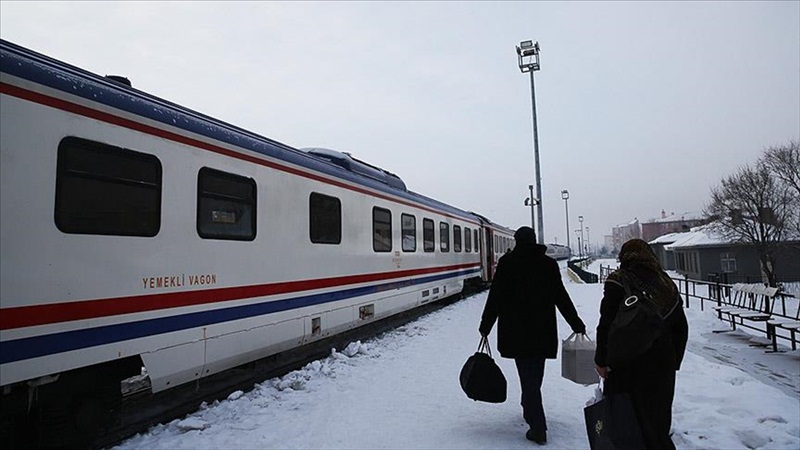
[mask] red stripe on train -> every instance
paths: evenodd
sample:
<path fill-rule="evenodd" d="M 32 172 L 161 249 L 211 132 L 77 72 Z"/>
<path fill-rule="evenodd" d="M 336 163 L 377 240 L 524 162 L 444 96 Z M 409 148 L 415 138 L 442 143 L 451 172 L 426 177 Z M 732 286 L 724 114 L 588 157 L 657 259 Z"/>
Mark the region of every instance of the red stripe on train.
<path fill-rule="evenodd" d="M 78 320 L 104 317 L 181 307 L 214 303 L 304 291 L 347 285 L 386 280 L 477 267 L 479 264 L 462 264 L 450 266 L 358 275 L 255 285 L 147 295 L 76 301 L 60 303 L 7 308 L 0 309 L 0 330 L 4 330 Z"/>

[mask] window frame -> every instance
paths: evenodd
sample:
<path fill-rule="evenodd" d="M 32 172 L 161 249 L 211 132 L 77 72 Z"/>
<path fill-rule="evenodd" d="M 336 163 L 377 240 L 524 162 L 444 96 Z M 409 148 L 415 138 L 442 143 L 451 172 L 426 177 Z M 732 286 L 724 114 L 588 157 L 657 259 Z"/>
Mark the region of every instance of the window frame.
<path fill-rule="evenodd" d="M 736 273 L 738 269 L 737 261 L 735 255 L 729 252 L 720 253 L 720 266 L 721 272 L 726 273 Z"/>
<path fill-rule="evenodd" d="M 203 239 L 214 240 L 249 241 L 255 240 L 257 233 L 257 184 L 253 178 L 205 166 L 198 169 L 196 194 L 197 200 L 196 225 L 197 235 Z M 215 220 L 206 221 L 202 216 L 206 209 L 204 202 L 215 201 L 231 204 L 244 205 L 249 214 L 249 223 L 244 229 L 250 233 L 244 234 L 220 231 L 211 231 L 206 227 Z M 207 177 L 240 184 L 238 186 L 249 188 L 250 192 L 241 197 L 236 197 L 232 191 L 224 192 L 220 191 L 212 192 L 208 190 L 209 186 L 204 190 L 204 183 Z M 247 214 L 240 214 L 241 219 L 248 219 Z"/>
<path fill-rule="evenodd" d="M 435 224 L 434 220 L 427 218 L 423 218 L 423 251 L 427 253 L 431 252 L 435 252 L 436 247 L 435 236 Z"/>
<path fill-rule="evenodd" d="M 453 251 L 456 253 L 460 253 L 462 250 L 462 243 L 461 226 L 453 224 Z"/>
<path fill-rule="evenodd" d="M 416 252 L 417 245 L 416 224 L 416 218 L 414 215 L 406 213 L 401 213 L 401 248 L 403 252 Z M 414 239 L 412 240 L 413 246 L 406 247 L 406 236 L 409 236 Z M 411 219 L 413 226 L 409 229 L 406 228 L 406 221 L 407 217 Z"/>
<path fill-rule="evenodd" d="M 53 219 L 57 229 L 66 234 L 103 235 L 141 237 L 155 237 L 160 231 L 162 214 L 163 168 L 160 160 L 155 155 L 68 135 L 60 141 L 57 150 L 54 211 Z M 127 210 L 120 211 L 102 210 L 98 208 L 111 204 L 119 207 L 130 206 Z M 130 195 L 107 200 L 112 190 Z M 132 162 L 139 162 L 140 173 L 134 173 Z M 118 163 L 101 166 L 102 160 Z M 141 170 L 151 165 L 148 172 Z M 132 175 L 143 175 L 136 179 Z"/>
<path fill-rule="evenodd" d="M 374 206 L 372 210 L 372 231 L 373 251 L 375 252 L 382 253 L 391 252 L 393 247 L 392 230 L 392 212 L 388 209 Z M 378 238 L 380 230 L 375 227 L 380 223 L 381 224 L 388 225 L 388 240 L 385 235 L 379 240 Z M 377 222 L 376 213 L 386 213 L 388 216 L 388 221 L 383 221 Z M 386 245 L 388 241 L 388 246 Z"/>
<path fill-rule="evenodd" d="M 342 209 L 341 200 L 337 197 L 314 191 L 309 194 L 309 241 L 314 244 L 333 245 L 340 245 L 342 238 Z M 336 205 L 335 212 L 336 220 L 331 220 L 333 218 L 323 216 L 332 203 Z M 319 202 L 330 202 L 326 204 L 316 203 L 316 206 L 322 209 L 315 209 L 315 199 Z M 330 229 L 325 229 L 335 222 L 335 225 Z"/>
<path fill-rule="evenodd" d="M 450 224 L 446 222 L 440 222 L 439 230 L 440 236 L 440 251 L 443 253 L 450 253 Z"/>

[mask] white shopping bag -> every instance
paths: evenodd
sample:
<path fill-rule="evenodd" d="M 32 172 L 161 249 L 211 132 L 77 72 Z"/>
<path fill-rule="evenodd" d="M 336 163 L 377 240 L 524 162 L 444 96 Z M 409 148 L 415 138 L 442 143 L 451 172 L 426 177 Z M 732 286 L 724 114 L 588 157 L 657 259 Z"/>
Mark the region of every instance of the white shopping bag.
<path fill-rule="evenodd" d="M 599 383 L 599 378 L 595 368 L 594 358 L 596 346 L 594 342 L 587 335 L 572 333 L 566 340 L 562 341 L 562 377 L 579 384 L 588 385 Z"/>

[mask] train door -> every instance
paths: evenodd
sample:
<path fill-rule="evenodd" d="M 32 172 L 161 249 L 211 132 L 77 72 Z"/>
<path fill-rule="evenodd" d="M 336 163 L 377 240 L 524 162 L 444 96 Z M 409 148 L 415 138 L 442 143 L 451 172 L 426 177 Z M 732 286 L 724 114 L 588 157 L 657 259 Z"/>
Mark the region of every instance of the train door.
<path fill-rule="evenodd" d="M 493 279 L 494 269 L 494 237 L 490 227 L 484 227 L 485 244 L 483 248 L 485 252 L 483 256 L 484 266 L 484 281 L 489 282 Z"/>

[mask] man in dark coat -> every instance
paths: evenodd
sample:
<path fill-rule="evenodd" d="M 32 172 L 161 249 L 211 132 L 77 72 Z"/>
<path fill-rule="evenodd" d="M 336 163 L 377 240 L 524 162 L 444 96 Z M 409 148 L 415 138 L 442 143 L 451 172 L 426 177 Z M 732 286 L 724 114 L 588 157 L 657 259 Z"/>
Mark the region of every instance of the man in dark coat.
<path fill-rule="evenodd" d="M 544 372 L 545 360 L 557 358 L 558 338 L 555 310 L 556 306 L 575 333 L 585 334 L 585 326 L 578 314 L 563 284 L 558 263 L 546 255 L 546 246 L 537 244 L 534 230 L 529 227 L 520 227 L 515 234 L 515 249 L 500 258 L 482 316 L 478 332 L 487 337 L 497 319 L 498 323 L 497 348 L 502 357 L 515 359 L 521 383 L 523 415 L 530 428 L 525 437 L 539 444 L 546 444 L 546 420 L 542 403 L 541 388 Z"/>

